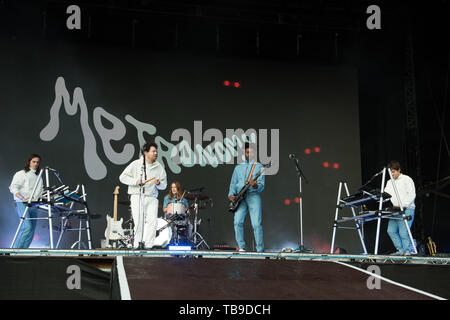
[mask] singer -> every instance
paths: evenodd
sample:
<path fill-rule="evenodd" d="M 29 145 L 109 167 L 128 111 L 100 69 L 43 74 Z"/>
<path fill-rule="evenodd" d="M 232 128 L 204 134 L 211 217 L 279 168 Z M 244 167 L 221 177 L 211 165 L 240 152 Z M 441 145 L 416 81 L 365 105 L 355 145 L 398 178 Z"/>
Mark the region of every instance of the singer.
<path fill-rule="evenodd" d="M 262 221 L 261 198 L 260 194 L 263 190 L 265 185 L 265 178 L 263 173 L 256 181 L 251 179 L 264 167 L 260 163 L 256 162 L 256 157 L 253 150 L 247 142 L 245 145 L 245 162 L 237 165 L 234 170 L 230 184 L 228 198 L 234 202 L 235 197 L 242 189 L 247 181 L 251 182 L 251 186 L 247 191 L 246 196 L 238 208 L 234 215 L 234 225 L 236 241 L 240 251 L 245 251 L 246 249 L 244 237 L 244 223 L 247 212 L 249 212 L 253 229 L 257 252 L 264 252 Z"/>
<path fill-rule="evenodd" d="M 26 203 L 31 195 L 35 184 L 38 178 L 40 171 L 40 166 L 41 157 L 36 154 L 31 154 L 26 161 L 24 169 L 15 174 L 9 188 L 11 193 L 14 195 L 14 199 L 16 202 L 16 207 L 19 217 L 21 218 L 26 208 L 27 208 Z M 22 226 L 15 243 L 15 248 L 29 248 L 34 236 L 37 220 L 33 220 L 37 217 L 36 207 L 29 207 Z M 42 197 L 43 189 L 43 184 L 42 179 L 39 180 L 35 194 L 35 199 L 31 200 L 37 200 Z"/>
<path fill-rule="evenodd" d="M 128 186 L 128 194 L 130 194 L 131 210 L 134 223 L 134 249 L 152 249 L 156 234 L 158 205 L 158 190 L 165 190 L 167 186 L 167 178 L 165 170 L 161 164 L 156 160 L 158 155 L 156 143 L 146 143 L 143 147 L 140 159 L 135 160 L 128 165 L 119 177 L 120 182 Z M 147 182 L 145 181 L 153 179 Z"/>

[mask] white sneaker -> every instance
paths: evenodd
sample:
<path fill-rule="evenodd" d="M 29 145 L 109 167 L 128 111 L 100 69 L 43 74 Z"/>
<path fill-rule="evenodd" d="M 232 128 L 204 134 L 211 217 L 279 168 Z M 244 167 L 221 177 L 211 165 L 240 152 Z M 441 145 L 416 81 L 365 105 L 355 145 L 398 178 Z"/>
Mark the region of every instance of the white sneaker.
<path fill-rule="evenodd" d="M 245 250 L 243 249 L 239 249 L 239 252 L 245 252 Z"/>

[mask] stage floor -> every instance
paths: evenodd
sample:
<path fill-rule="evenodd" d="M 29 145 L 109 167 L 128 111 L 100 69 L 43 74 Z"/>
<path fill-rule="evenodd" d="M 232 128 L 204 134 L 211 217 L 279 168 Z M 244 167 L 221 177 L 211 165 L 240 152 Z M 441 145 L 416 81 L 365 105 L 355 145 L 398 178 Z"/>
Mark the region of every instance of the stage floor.
<path fill-rule="evenodd" d="M 6 249 L 0 249 L 0 260 L 4 267 L 3 281 L 14 289 L 17 285 L 7 282 L 18 272 L 18 268 L 27 268 L 23 274 L 31 273 L 34 280 L 48 276 L 46 270 L 53 268 L 63 271 L 66 265 L 82 265 L 89 277 L 83 287 L 89 288 L 95 270 L 102 272 L 97 279 L 104 291 L 101 296 L 85 293 L 81 297 L 100 299 L 106 299 L 181 300 L 339 300 L 347 299 L 382 300 L 417 300 L 428 299 L 441 300 L 450 298 L 450 257 L 436 257 L 330 254 L 282 252 L 241 252 L 216 250 L 212 251 L 120 250 L 97 249 L 93 250 Z M 368 282 L 381 283 L 381 290 L 370 290 Z M 30 281 L 39 288 L 49 281 L 41 283 Z M 51 292 L 55 290 L 46 288 L 40 292 Z M 71 291 L 67 298 L 74 298 Z M 17 297 L 21 297 L 22 292 L 17 292 Z M 64 267 L 57 267 L 59 263 Z M 111 287 L 111 291 L 104 289 Z"/>

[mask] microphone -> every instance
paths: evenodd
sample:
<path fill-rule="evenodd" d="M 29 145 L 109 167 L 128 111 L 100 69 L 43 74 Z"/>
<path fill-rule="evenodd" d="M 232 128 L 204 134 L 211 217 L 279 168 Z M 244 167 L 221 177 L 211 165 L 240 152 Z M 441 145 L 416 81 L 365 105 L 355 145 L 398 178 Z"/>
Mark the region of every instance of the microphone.
<path fill-rule="evenodd" d="M 294 154 L 289 154 L 289 159 L 294 160 L 295 160 L 296 164 L 297 167 L 298 165 L 298 160 Z"/>
<path fill-rule="evenodd" d="M 383 168 L 382 170 L 375 174 L 373 177 L 374 178 L 382 174 L 384 170 Z"/>
<path fill-rule="evenodd" d="M 297 172 L 299 176 L 303 176 L 305 180 L 306 183 L 309 183 L 307 179 L 302 172 L 301 168 L 300 170 L 299 161 L 294 154 L 289 154 L 289 159 L 294 160 L 295 160 L 295 164 Z"/>

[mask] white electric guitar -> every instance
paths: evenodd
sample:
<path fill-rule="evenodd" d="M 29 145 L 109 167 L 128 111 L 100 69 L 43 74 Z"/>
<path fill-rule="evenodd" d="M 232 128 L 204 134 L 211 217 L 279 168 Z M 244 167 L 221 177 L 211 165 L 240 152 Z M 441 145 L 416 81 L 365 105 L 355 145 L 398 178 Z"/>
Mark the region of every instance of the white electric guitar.
<path fill-rule="evenodd" d="M 108 246 L 110 240 L 119 240 L 124 238 L 124 231 L 122 227 L 123 219 L 122 217 L 118 222 L 117 217 L 117 200 L 119 192 L 119 186 L 116 186 L 114 193 L 114 210 L 112 219 L 109 215 L 106 215 L 107 223 L 107 227 L 105 231 L 106 243 Z"/>

